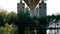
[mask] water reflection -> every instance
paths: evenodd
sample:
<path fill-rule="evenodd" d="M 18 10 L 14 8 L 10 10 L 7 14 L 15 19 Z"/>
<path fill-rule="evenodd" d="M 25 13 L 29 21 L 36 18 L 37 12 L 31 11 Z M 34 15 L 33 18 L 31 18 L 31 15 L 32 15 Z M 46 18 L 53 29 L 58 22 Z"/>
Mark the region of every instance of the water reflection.
<path fill-rule="evenodd" d="M 57 28 L 57 29 L 49 29 L 47 30 L 47 34 L 60 34 L 60 29 L 59 30 L 58 28 L 60 28 L 60 24 L 60 20 L 58 20 L 54 19 L 52 22 L 51 20 L 48 28 Z"/>

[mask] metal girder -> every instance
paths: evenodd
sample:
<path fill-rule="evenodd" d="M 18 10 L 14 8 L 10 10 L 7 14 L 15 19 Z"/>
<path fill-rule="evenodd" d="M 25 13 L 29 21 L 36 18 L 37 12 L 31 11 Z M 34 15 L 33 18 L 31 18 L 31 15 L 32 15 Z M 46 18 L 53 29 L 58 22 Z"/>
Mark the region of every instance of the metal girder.
<path fill-rule="evenodd" d="M 28 6 L 31 10 L 34 10 L 37 5 L 38 4 L 40 0 L 24 0 L 24 1 Z"/>

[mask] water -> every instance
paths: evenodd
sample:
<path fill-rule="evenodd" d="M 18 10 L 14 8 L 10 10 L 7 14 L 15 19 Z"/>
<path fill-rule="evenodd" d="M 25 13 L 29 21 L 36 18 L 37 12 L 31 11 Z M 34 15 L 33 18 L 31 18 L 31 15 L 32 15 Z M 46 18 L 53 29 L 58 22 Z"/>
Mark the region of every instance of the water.
<path fill-rule="evenodd" d="M 55 28 L 60 28 L 60 21 L 59 19 L 56 23 L 55 20 L 55 18 L 52 22 L 51 20 L 50 23 L 49 27 L 53 27 L 51 28 L 57 27 Z M 55 29 L 49 30 L 48 28 L 47 33 L 48 34 L 60 34 L 60 29 Z"/>

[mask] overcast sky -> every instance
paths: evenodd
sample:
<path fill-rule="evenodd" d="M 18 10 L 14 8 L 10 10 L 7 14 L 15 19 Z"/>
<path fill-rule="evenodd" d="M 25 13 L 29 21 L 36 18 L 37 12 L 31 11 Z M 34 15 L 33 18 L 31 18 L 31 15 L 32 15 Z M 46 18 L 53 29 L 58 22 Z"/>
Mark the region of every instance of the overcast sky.
<path fill-rule="evenodd" d="M 45 1 L 47 2 L 47 13 L 48 15 L 60 13 L 60 0 L 49 0 Z M 10 11 L 14 11 L 17 12 L 17 2 L 19 2 L 19 0 L 0 0 L 0 8 L 3 9 L 8 10 L 10 13 Z"/>

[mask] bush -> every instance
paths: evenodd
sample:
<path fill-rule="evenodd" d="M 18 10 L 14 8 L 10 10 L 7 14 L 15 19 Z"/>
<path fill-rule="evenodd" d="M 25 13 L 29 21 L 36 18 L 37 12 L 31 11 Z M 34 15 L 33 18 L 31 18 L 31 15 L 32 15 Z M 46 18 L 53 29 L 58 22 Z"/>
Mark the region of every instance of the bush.
<path fill-rule="evenodd" d="M 1 26 L 0 29 L 0 34 L 12 34 L 16 33 L 17 34 L 17 30 L 15 26 L 14 27 L 12 23 L 10 26 L 7 22 L 5 25 L 5 27 Z"/>

